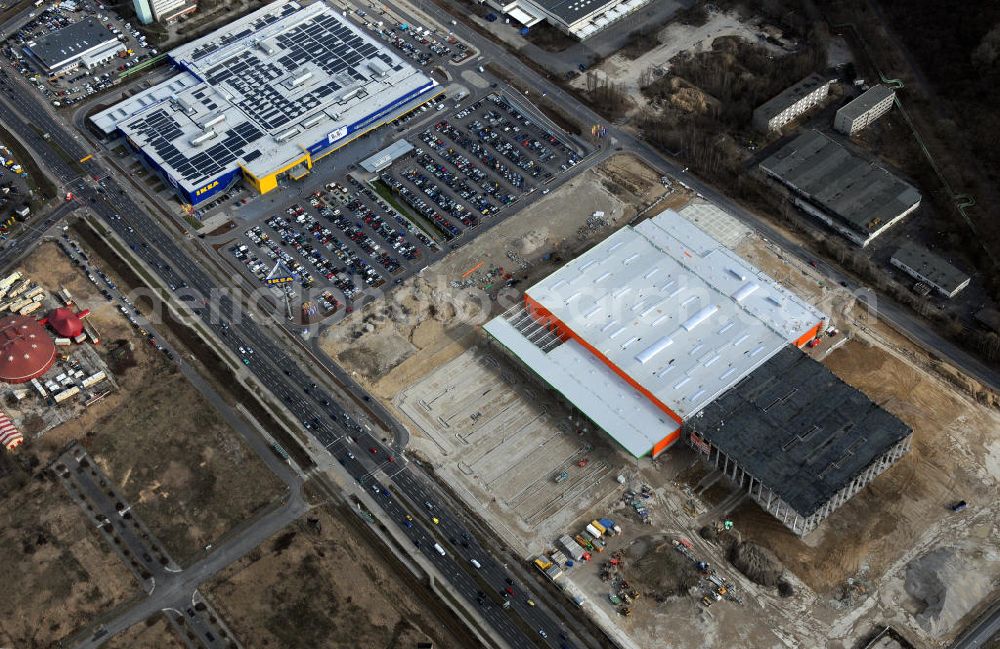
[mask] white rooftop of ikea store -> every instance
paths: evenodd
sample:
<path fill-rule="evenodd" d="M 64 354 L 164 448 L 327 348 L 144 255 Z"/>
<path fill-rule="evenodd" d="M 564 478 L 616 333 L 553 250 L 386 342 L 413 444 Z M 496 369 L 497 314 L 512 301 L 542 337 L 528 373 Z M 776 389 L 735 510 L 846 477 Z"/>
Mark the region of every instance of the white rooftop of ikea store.
<path fill-rule="evenodd" d="M 106 134 L 122 131 L 179 184 L 190 191 L 241 165 L 259 179 L 284 168 L 320 143 L 334 144 L 380 120 L 388 107 L 396 108 L 437 84 L 383 44 L 374 40 L 325 2 L 302 5 L 293 1 L 278 1 L 265 6 L 205 36 L 171 50 L 168 55 L 180 70 L 176 75 L 92 116 L 93 123 Z"/>
<path fill-rule="evenodd" d="M 593 421 L 637 457 L 646 453 L 681 426 L 653 401 L 657 400 L 682 419 L 692 416 L 787 345 L 794 343 L 824 320 L 825 316 L 671 209 L 634 227 L 625 227 L 526 291 L 526 295 L 552 314 L 584 343 L 561 339 L 542 328 L 524 308 L 515 308 L 486 324 L 486 330 Z M 652 400 L 628 383 L 619 372 L 650 393 Z"/>

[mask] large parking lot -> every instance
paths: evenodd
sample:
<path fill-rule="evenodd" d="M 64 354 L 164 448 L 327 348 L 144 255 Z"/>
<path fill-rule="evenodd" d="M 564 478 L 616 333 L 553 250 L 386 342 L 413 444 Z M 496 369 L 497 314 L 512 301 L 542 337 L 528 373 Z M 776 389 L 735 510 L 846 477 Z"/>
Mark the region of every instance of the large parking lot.
<path fill-rule="evenodd" d="M 385 19 L 377 20 L 361 9 L 354 13 L 360 19 L 363 25 L 377 37 L 399 50 L 402 56 L 412 59 L 417 65 L 424 66 L 437 62 L 444 57 L 458 63 L 471 55 L 472 51 L 450 33 L 444 37 L 439 37 L 428 29 L 404 23 L 386 24 Z"/>
<path fill-rule="evenodd" d="M 512 205 L 522 196 L 541 188 L 559 173 L 577 165 L 580 155 L 553 133 L 517 109 L 503 95 L 491 94 L 420 132 L 418 136 L 423 145 L 409 162 L 397 163 L 379 177 L 389 187 L 417 214 L 421 215 L 435 238 L 451 241 Z"/>
<path fill-rule="evenodd" d="M 328 183 L 324 189 L 313 193 L 306 202 L 296 204 L 245 231 L 246 242 L 240 241 L 229 246 L 228 251 L 260 280 L 264 279 L 278 261 L 293 273 L 302 287 L 309 288 L 321 282 L 323 286 L 335 290 L 324 296 L 323 314 L 328 315 L 344 304 L 354 300 L 365 287 L 378 288 L 407 269 L 418 269 L 424 266 L 426 257 L 440 248 L 410 221 L 397 212 L 366 184 L 349 176 L 346 184 Z"/>
<path fill-rule="evenodd" d="M 356 171 L 343 175 L 303 199 L 256 220 L 226 245 L 225 254 L 250 276 L 264 282 L 279 262 L 302 288 L 313 288 L 322 318 L 346 306 L 351 311 L 367 290 L 393 285 L 428 265 L 449 243 L 454 246 L 474 236 L 485 219 L 498 220 L 511 213 L 522 196 L 536 191 L 549 192 L 545 185 L 577 165 L 583 154 L 533 117 L 528 116 L 499 94 L 492 94 L 445 116 L 443 102 L 411 114 L 410 120 L 435 112 L 443 118 L 432 124 L 417 127 L 408 137 L 415 148 L 377 175 Z M 294 299 L 296 285 L 284 285 L 284 290 Z"/>
<path fill-rule="evenodd" d="M 512 529 L 514 538 L 510 539 L 525 555 L 540 551 L 578 518 L 617 491 L 617 477 L 624 467 L 622 456 L 600 434 L 578 431 L 568 412 L 546 396 L 537 383 L 528 380 L 503 357 L 486 348 L 472 348 L 399 394 L 395 404 L 421 429 L 421 437 L 412 440 L 448 480 L 457 482 L 480 503 L 482 511 L 491 511 L 491 521 Z"/>
<path fill-rule="evenodd" d="M 69 2 L 55 3 L 38 9 L 38 13 L 31 13 L 29 21 L 8 37 L 3 46 L 2 53 L 16 70 L 31 81 L 55 107 L 69 106 L 112 86 L 119 76 L 146 59 L 157 54 L 156 50 L 148 47 L 145 37 L 131 24 L 124 21 L 104 5 L 87 0 L 75 3 Z M 126 48 L 117 56 L 104 63 L 88 68 L 81 67 L 51 78 L 23 53 L 23 49 L 26 45 L 48 34 L 88 18 L 99 20 Z"/>

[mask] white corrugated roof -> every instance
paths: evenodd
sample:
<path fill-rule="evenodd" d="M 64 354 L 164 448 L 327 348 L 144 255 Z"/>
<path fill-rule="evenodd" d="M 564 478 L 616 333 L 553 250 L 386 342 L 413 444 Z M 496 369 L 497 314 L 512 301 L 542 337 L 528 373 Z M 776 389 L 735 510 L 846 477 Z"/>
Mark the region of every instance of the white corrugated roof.
<path fill-rule="evenodd" d="M 627 451 L 637 457 L 647 454 L 654 445 L 668 434 L 680 426 L 633 388 L 588 351 L 573 341 L 569 341 L 546 353 L 526 339 L 508 320 L 498 317 L 486 324 L 485 329 L 496 339 L 535 371 L 541 378 L 578 407 L 595 424 L 612 435 Z"/>
<path fill-rule="evenodd" d="M 826 317 L 671 209 L 633 228 L 625 227 L 526 291 L 527 295 L 548 310 L 614 366 L 682 418 L 690 417 L 781 349 L 807 332 Z M 602 367 L 607 367 L 582 346 L 566 343 L 545 353 L 526 340 L 524 345 L 509 343 L 509 334 L 502 342 L 517 354 L 532 353 L 531 367 L 566 395 L 582 410 L 630 450 L 651 441 L 645 451 L 677 427 L 668 417 L 652 430 L 644 420 L 635 428 L 626 420 L 602 424 L 612 418 L 608 414 L 652 403 L 610 369 L 603 373 L 581 373 L 571 369 L 567 356 L 584 355 Z M 621 396 L 608 385 L 610 379 L 625 387 L 629 395 Z M 486 328 L 492 334 L 502 326 L 493 321 Z"/>

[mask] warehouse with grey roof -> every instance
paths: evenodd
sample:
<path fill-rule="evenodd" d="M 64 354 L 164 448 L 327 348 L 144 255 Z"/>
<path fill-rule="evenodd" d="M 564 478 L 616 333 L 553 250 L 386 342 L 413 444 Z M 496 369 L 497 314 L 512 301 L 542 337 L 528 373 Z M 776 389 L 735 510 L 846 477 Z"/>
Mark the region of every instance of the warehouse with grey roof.
<path fill-rule="evenodd" d="M 125 47 L 110 30 L 97 20 L 86 19 L 47 34 L 36 40 L 25 44 L 24 52 L 47 73 L 53 75 L 63 74 L 82 65 L 89 68 L 113 57 Z"/>
<path fill-rule="evenodd" d="M 760 163 L 761 170 L 791 190 L 793 200 L 801 209 L 818 218 L 845 237 L 863 247 L 920 206 L 921 196 L 918 190 L 874 163 L 854 155 L 843 146 L 819 131 L 811 130 L 798 136 Z"/>
<path fill-rule="evenodd" d="M 920 246 L 908 243 L 899 248 L 891 257 L 890 263 L 894 266 L 905 272 L 918 281 L 937 291 L 946 297 L 951 298 L 967 287 L 971 280 L 969 276 L 939 256 Z"/>
<path fill-rule="evenodd" d="M 684 440 L 708 462 L 744 490 L 757 503 L 798 535 L 806 534 L 896 462 L 910 449 L 912 429 L 797 348 L 787 347 L 684 424 Z"/>

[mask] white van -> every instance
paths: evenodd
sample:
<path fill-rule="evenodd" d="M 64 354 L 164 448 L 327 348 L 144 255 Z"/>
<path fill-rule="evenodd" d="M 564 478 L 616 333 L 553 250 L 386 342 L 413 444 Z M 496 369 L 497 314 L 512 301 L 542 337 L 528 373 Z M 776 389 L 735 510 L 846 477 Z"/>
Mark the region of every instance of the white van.
<path fill-rule="evenodd" d="M 434 545 L 434 549 L 442 556 L 446 556 L 446 552 L 445 551 L 440 544 L 436 543 Z"/>
<path fill-rule="evenodd" d="M 475 559 L 471 559 L 471 564 L 477 569 L 481 569 L 481 564 Z"/>

